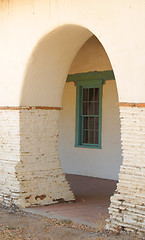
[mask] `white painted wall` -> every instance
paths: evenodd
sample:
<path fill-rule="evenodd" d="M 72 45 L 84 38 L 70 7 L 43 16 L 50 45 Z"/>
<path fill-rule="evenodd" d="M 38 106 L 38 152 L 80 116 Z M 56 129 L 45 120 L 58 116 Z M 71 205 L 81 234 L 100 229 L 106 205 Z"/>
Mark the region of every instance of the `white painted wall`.
<path fill-rule="evenodd" d="M 116 78 L 119 96 L 119 101 L 130 102 L 145 102 L 144 85 L 145 67 L 144 69 L 145 49 L 145 35 L 144 31 L 145 27 L 145 5 L 143 0 L 137 1 L 132 1 L 128 0 L 120 1 L 112 0 L 108 1 L 104 0 L 92 0 L 90 5 L 90 0 L 79 1 L 77 0 L 44 0 L 40 1 L 34 0 L 27 1 L 23 0 L 20 1 L 16 0 L 11 1 L 7 0 L 0 2 L 0 79 L 1 83 L 0 94 L 0 105 L 17 106 L 32 105 L 61 106 L 62 91 L 68 70 L 77 51 L 89 36 L 88 30 L 97 36 L 105 48 L 111 61 Z M 67 24 L 70 31 L 60 32 Z M 79 26 L 84 27 L 86 33 L 82 32 L 82 28 L 77 28 Z M 59 89 L 55 95 L 56 86 Z M 72 26 L 76 26 L 76 32 Z M 62 42 L 62 35 L 64 38 Z"/>
<path fill-rule="evenodd" d="M 61 161 L 62 167 L 65 173 L 70 173 L 74 174 L 91 176 L 109 179 L 118 179 L 118 175 L 121 163 L 122 163 L 121 148 L 120 134 L 120 130 L 119 111 L 117 103 L 118 101 L 115 80 L 108 80 L 103 87 L 103 97 L 102 106 L 103 104 L 102 113 L 102 149 L 94 149 L 80 148 L 74 147 L 75 141 L 75 112 L 76 92 L 76 88 L 72 82 L 66 83 L 64 91 L 63 100 L 63 109 L 61 113 L 59 128 L 59 157 Z"/>
<path fill-rule="evenodd" d="M 121 163 L 122 163 L 121 147 L 120 134 L 120 124 L 119 115 L 118 98 L 115 80 L 107 80 L 103 86 L 102 109 L 102 149 L 98 149 L 80 148 L 74 147 L 75 141 L 75 121 L 76 99 L 76 88 L 74 82 L 67 82 L 65 85 L 62 104 L 63 109 L 61 113 L 59 125 L 59 157 L 61 161 L 62 167 L 65 173 L 69 173 L 103 178 L 110 179 L 118 179 L 118 175 Z M 85 72 L 95 70 L 101 71 L 106 70 L 112 69 L 108 58 L 105 51 L 101 45 L 95 37 L 91 37 L 84 45 L 80 50 L 75 58 L 70 70 L 70 73 L 74 73 L 83 71 Z"/>

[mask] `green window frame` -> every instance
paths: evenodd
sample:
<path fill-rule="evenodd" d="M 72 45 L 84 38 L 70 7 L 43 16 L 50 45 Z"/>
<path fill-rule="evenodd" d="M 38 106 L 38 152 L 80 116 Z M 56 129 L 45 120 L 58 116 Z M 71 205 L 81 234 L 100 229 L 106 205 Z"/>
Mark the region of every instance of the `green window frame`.
<path fill-rule="evenodd" d="M 104 80 L 89 79 L 90 80 L 82 80 L 76 81 L 76 123 L 75 142 L 75 146 L 77 147 L 94 148 L 101 149 L 101 140 L 102 118 L 102 86 L 104 82 Z"/>

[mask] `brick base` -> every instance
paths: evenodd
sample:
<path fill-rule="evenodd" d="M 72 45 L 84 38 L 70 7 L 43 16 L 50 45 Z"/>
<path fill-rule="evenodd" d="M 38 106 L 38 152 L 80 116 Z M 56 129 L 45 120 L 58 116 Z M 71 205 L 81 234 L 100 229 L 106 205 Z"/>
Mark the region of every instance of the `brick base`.
<path fill-rule="evenodd" d="M 130 231 L 145 232 L 145 108 L 141 107 L 134 107 L 120 106 L 121 128 L 122 147 L 123 155 L 123 164 L 121 167 L 119 177 L 119 182 L 117 186 L 117 189 L 113 197 L 111 197 L 111 204 L 109 209 L 110 217 L 107 221 L 106 229 L 113 230 L 120 228 Z"/>
<path fill-rule="evenodd" d="M 20 145 L 19 124 L 19 112 L 17 111 L 10 111 L 12 110 L 6 111 L 0 110 L 0 202 L 8 206 L 13 204 L 17 204 L 17 200 L 19 199 L 19 194 L 20 190 L 19 182 L 17 178 L 15 173 L 15 169 L 20 160 Z"/>
<path fill-rule="evenodd" d="M 70 189 L 70 187 L 61 168 L 60 162 L 58 158 L 57 142 L 58 136 L 58 126 L 59 110 L 51 109 L 28 109 L 24 109 L 10 110 L 11 109 L 0 110 L 0 128 L 1 133 L 0 142 L 0 174 L 2 177 L 0 181 L 0 200 L 3 204 L 10 205 L 14 204 L 23 207 L 52 204 L 58 202 L 74 200 L 74 196 Z"/>

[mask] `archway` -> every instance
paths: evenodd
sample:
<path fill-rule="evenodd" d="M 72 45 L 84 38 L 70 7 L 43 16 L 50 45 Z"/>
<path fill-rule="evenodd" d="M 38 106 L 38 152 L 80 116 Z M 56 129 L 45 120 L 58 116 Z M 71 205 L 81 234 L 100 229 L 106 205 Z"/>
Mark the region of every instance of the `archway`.
<path fill-rule="evenodd" d="M 42 38 L 38 43 L 32 53 L 28 62 L 25 73 L 24 82 L 22 89 L 21 98 L 20 102 L 21 106 L 53 106 L 61 107 L 62 95 L 65 82 L 70 66 L 74 58 L 78 51 L 81 47 L 87 40 L 92 34 L 90 31 L 83 27 L 76 25 L 63 25 L 65 26 L 59 27 Z"/>
<path fill-rule="evenodd" d="M 67 78 L 64 90 L 62 104 L 62 110 L 60 115 L 59 138 L 59 156 L 61 160 L 64 171 L 68 173 L 92 176 L 96 177 L 96 176 L 104 178 L 117 180 L 120 167 L 122 161 L 121 144 L 120 125 L 118 101 L 118 95 L 112 67 L 108 57 L 103 47 L 99 41 L 95 36 L 92 36 L 82 47 L 75 58 L 70 69 L 68 78 Z M 76 115 L 76 104 L 78 104 L 78 100 L 76 98 L 76 83 L 83 79 L 88 81 L 96 78 L 99 82 L 99 78 L 104 79 L 101 103 L 102 112 L 101 121 L 102 121 L 101 132 L 101 139 L 100 148 L 96 146 L 96 149 L 92 149 L 91 146 L 75 146 L 75 128 L 77 123 L 75 123 Z"/>
<path fill-rule="evenodd" d="M 107 1 L 100 1 L 83 1 L 83 8 L 81 1 L 68 1 L 61 3 L 57 1 L 46 1 L 46 5 L 41 1 L 34 1 L 34 4 L 30 4 L 26 1 L 9 1 L 9 4 L 2 0 L 2 12 L 3 17 L 0 40 L 1 52 L 0 56 L 1 68 L 0 74 L 1 82 L 0 94 L 1 132 L 0 144 L 1 164 L 0 198 L 3 203 L 10 205 L 26 206 L 44 204 L 73 199 L 73 195 L 70 191 L 60 167 L 57 151 L 58 120 L 61 107 L 62 94 L 65 81 L 72 61 L 80 47 L 94 33 L 103 45 L 111 61 L 115 75 L 118 90 L 120 111 L 123 160 L 119 176 L 120 180 L 115 193 L 111 199 L 110 216 L 111 221 L 107 228 L 116 229 L 119 225 L 127 230 L 134 230 L 145 231 L 144 226 L 145 212 L 144 208 L 145 202 L 144 175 L 144 152 L 145 132 L 144 121 L 145 117 L 144 72 L 144 59 L 145 53 L 143 28 L 144 16 L 144 6 L 136 1 L 133 5 L 128 1 L 116 2 L 118 1 Z"/>
<path fill-rule="evenodd" d="M 119 111 L 118 100 L 118 96 L 114 76 L 112 73 L 112 67 L 108 57 L 103 47 L 99 41 L 95 36 L 92 36 L 82 47 L 77 54 L 73 62 L 68 75 L 64 89 L 62 104 L 62 110 L 60 114 L 59 127 L 59 158 L 61 162 L 63 170 L 67 175 L 68 180 L 76 197 L 77 203 L 75 207 L 76 208 L 82 209 L 83 214 L 79 213 L 78 218 L 84 218 L 88 219 L 88 215 L 87 206 L 93 204 L 95 201 L 95 206 L 94 211 L 90 211 L 91 216 L 89 221 L 99 221 L 97 218 L 98 212 L 96 212 L 96 205 L 100 210 L 99 215 L 101 218 L 102 224 L 108 213 L 109 200 L 116 188 L 116 181 L 109 181 L 112 180 L 118 180 L 118 175 L 122 159 L 121 144 Z M 76 104 L 79 104 L 77 97 L 76 99 L 77 86 L 77 82 L 82 81 L 83 78 L 87 82 L 91 82 L 94 77 L 99 81 L 99 73 L 104 80 L 102 98 L 102 118 L 101 141 L 101 149 L 96 146 L 93 149 L 89 144 L 87 145 L 76 146 L 75 142 L 76 132 L 75 130 L 77 122 L 77 117 Z M 102 179 L 111 179 L 106 182 Z M 100 199 L 104 205 L 100 205 Z M 89 118 L 92 118 L 92 114 Z"/>
<path fill-rule="evenodd" d="M 43 38 L 38 44 L 34 50 L 29 60 L 26 71 L 21 97 L 20 127 L 21 137 L 21 163 L 17 168 L 19 178 L 21 179 L 22 168 L 26 173 L 28 165 L 30 163 L 29 174 L 24 177 L 25 184 L 20 180 L 21 191 L 25 194 L 22 194 L 19 200 L 21 206 L 27 206 L 51 204 L 64 201 L 69 201 L 74 200 L 74 197 L 62 171 L 58 157 L 58 122 L 61 106 L 62 95 L 66 77 L 72 61 L 78 50 L 83 44 L 83 43 L 93 34 L 86 29 L 75 25 L 65 25 L 65 26 L 58 28 Z M 33 190 L 30 188 L 30 184 L 33 180 Z"/>
<path fill-rule="evenodd" d="M 23 87 L 21 97 L 20 125 L 21 139 L 21 163 L 18 169 L 18 177 L 20 181 L 21 194 L 19 202 L 24 207 L 40 205 L 46 205 L 61 202 L 74 200 L 74 196 L 70 189 L 60 165 L 58 154 L 58 121 L 60 113 L 63 91 L 66 79 L 72 62 L 78 51 L 83 45 L 93 34 L 88 30 L 80 26 L 74 25 L 67 25 L 58 28 L 41 39 L 35 48 L 30 58 L 26 69 Z M 21 176 L 22 168 L 27 170 L 29 164 L 29 174 L 24 176 L 25 186 L 21 180 Z M 30 187 L 31 182 L 33 182 L 33 187 Z"/>

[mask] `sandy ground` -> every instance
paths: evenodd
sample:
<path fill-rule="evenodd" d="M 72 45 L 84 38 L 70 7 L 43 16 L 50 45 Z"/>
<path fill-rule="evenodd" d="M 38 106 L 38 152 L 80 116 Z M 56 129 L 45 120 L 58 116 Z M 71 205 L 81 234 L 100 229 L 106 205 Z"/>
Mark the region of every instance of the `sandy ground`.
<path fill-rule="evenodd" d="M 144 236 L 138 236 L 133 234 L 121 233 L 116 231 L 114 232 L 109 232 L 104 230 L 104 226 L 98 231 L 89 227 L 82 225 L 75 224 L 71 221 L 65 220 L 60 221 L 55 219 L 51 219 L 37 215 L 26 213 L 20 210 L 3 208 L 4 207 L 0 206 L 0 240 L 14 239 L 14 240 L 18 239 L 29 240 L 62 240 L 60 239 L 67 240 L 95 240 L 108 239 L 112 240 L 117 239 L 121 240 L 140 239 L 145 239 Z"/>

